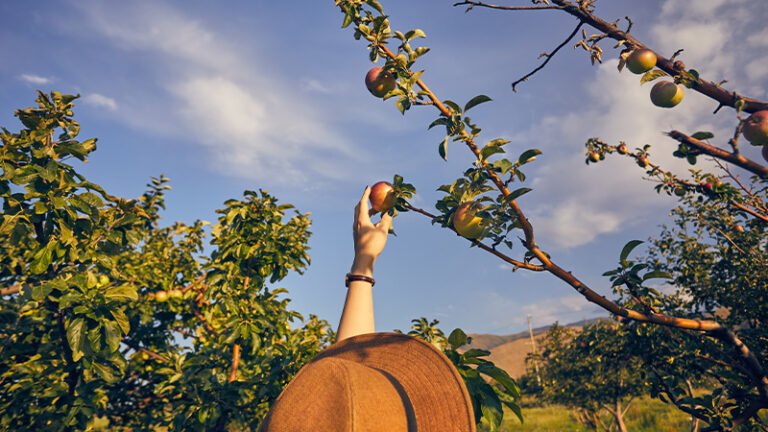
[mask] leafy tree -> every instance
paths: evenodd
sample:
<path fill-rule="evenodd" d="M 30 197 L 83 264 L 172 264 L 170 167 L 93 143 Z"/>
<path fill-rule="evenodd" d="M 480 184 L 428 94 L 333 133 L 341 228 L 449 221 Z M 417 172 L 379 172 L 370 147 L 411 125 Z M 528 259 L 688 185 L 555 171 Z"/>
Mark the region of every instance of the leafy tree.
<path fill-rule="evenodd" d="M 627 347 L 628 341 L 626 330 L 617 324 L 603 320 L 588 324 L 580 331 L 554 325 L 548 332 L 543 343 L 541 355 L 535 360 L 539 363 L 542 383 L 541 396 L 545 400 L 577 409 L 579 421 L 596 430 L 610 430 L 600 417 L 602 411 L 610 412 L 618 431 L 627 431 L 623 417 L 631 402 L 633 397 L 647 393 L 642 361 Z"/>
<path fill-rule="evenodd" d="M 457 217 L 465 225 L 483 228 L 481 236 L 467 236 L 472 245 L 494 255 L 518 270 L 547 272 L 573 288 L 586 299 L 614 315 L 632 331 L 671 335 L 662 340 L 671 349 L 693 355 L 705 349 L 720 368 L 707 368 L 719 383 L 707 399 L 695 400 L 675 396 L 676 406 L 707 422 L 711 428 L 758 427 L 761 423 L 760 412 L 768 407 L 768 372 L 765 367 L 763 303 L 756 305 L 748 300 L 764 298 L 766 283 L 761 271 L 752 277 L 754 268 L 765 264 L 766 185 L 768 167 L 743 155 L 739 140 L 749 114 L 768 110 L 768 103 L 722 87 L 725 82 L 709 81 L 679 59 L 682 50 L 667 57 L 656 51 L 655 67 L 642 75 L 641 84 L 662 79 L 697 92 L 717 102 L 718 108 L 733 108 L 734 132 L 719 145 L 710 143 L 715 135 L 706 131 L 684 132 L 673 130 L 666 133 L 678 145 L 672 154 L 694 166 L 703 158 L 710 158 L 720 166 L 714 173 L 695 168 L 683 175 L 666 169 L 652 160 L 650 144 L 631 149 L 631 143 L 608 144 L 597 137 L 586 139 L 586 163 L 598 163 L 611 154 L 631 158 L 642 169 L 642 176 L 655 182 L 656 191 L 679 197 L 685 212 L 699 212 L 693 201 L 707 208 L 712 219 L 700 225 L 717 227 L 721 232 L 708 231 L 709 238 L 693 238 L 689 250 L 703 251 L 741 248 L 742 252 L 714 251 L 700 254 L 711 261 L 693 261 L 694 252 L 686 252 L 687 267 L 675 256 L 661 256 L 662 263 L 632 263 L 627 258 L 637 242 L 630 242 L 621 253 L 619 268 L 608 274 L 617 297 L 610 299 L 600 294 L 575 272 L 564 268 L 536 240 L 536 229 L 528 219 L 520 199 L 532 189 L 518 184 L 526 181 L 525 170 L 542 151 L 534 148 L 520 152 L 517 158 L 504 158 L 509 140 L 502 137 L 481 139 L 481 127 L 468 116 L 469 111 L 492 99 L 481 94 L 462 104 L 438 96 L 422 79 L 419 61 L 430 49 L 419 42 L 427 36 L 423 30 L 395 31 L 379 0 L 333 0 L 343 14 L 342 28 L 352 27 L 355 39 L 366 42 L 371 62 L 384 61 L 383 70 L 396 78 L 397 86 L 382 97 L 391 100 L 401 113 L 421 107 L 438 110 L 438 117 L 428 126 L 446 131 L 436 150 L 441 158 L 448 158 L 448 147 L 454 142 L 466 146 L 476 159 L 455 182 L 438 187 L 446 195 L 435 204 L 436 213 L 413 206 L 406 199 L 415 191 L 411 188 L 397 200 L 395 211 L 411 211 L 429 218 L 432 223 L 453 230 Z M 512 84 L 513 89 L 545 67 L 559 50 L 580 35 L 576 46 L 584 49 L 593 64 L 602 62 L 605 52 L 602 45 L 613 39 L 621 71 L 633 52 L 650 48 L 631 33 L 632 21 L 607 21 L 594 14 L 595 0 L 535 0 L 533 5 L 498 5 L 470 0 L 459 2 L 454 6 L 512 11 L 549 10 L 574 16 L 577 25 L 537 68 Z M 662 294 L 646 281 L 661 277 L 672 277 L 677 294 Z M 676 369 L 672 378 L 660 380 L 677 388 L 689 382 L 690 370 Z M 466 218 L 467 211 L 456 212 L 468 206 L 481 222 Z M 515 242 L 523 247 L 522 257 L 511 256 Z M 738 168 L 753 176 L 748 180 L 731 171 Z M 636 348 L 636 354 L 656 355 L 653 350 Z M 686 338 L 687 344 L 670 345 L 675 338 Z M 732 319 L 724 318 L 723 310 L 734 314 Z M 586 26 L 598 31 L 588 36 Z M 646 370 L 653 370 L 653 363 L 646 363 Z"/>
<path fill-rule="evenodd" d="M 264 192 L 245 191 L 243 200 L 228 200 L 211 229 L 210 253 L 205 254 L 205 221 L 159 227 L 159 213 L 165 206 L 166 177 L 154 178 L 146 193 L 134 200 L 113 196 L 81 175 L 68 162 L 74 158 L 84 161 L 96 148 L 96 138 L 78 142 L 79 124 L 71 117 L 76 96 L 38 93 L 38 106 L 15 112 L 25 128 L 16 134 L 2 128 L 0 154 L 0 195 L 3 201 L 0 228 L 0 420 L 1 430 L 82 430 L 108 422 L 110 428 L 190 430 L 254 430 L 283 387 L 302 366 L 334 338 L 326 322 L 312 315 L 307 321 L 289 307 L 285 288 L 271 288 L 291 271 L 302 272 L 308 264 L 309 218 Z"/>

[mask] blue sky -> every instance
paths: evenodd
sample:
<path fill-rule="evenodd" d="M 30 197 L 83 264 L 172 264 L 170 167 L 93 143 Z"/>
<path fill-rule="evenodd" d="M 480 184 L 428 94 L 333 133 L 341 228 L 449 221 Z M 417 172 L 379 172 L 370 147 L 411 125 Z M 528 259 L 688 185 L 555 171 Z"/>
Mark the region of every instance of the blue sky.
<path fill-rule="evenodd" d="M 364 44 L 340 28 L 341 16 L 330 1 L 147 1 L 117 2 L 51 0 L 0 3 L 0 125 L 18 130 L 13 110 L 32 104 L 35 88 L 82 94 L 75 113 L 83 126 L 82 137 L 99 137 L 99 148 L 88 163 L 77 168 L 115 195 L 138 196 L 151 177 L 163 173 L 173 180 L 164 221 L 215 220 L 214 210 L 246 189 L 263 188 L 313 216 L 312 265 L 304 276 L 291 276 L 280 285 L 289 288 L 293 307 L 306 314 L 316 313 L 336 326 L 344 297 L 343 277 L 352 261 L 351 229 L 352 209 L 364 186 L 400 173 L 420 191 L 413 204 L 431 209 L 438 196 L 437 186 L 452 181 L 472 162 L 469 152 L 454 144 L 445 163 L 436 153 L 441 132 L 425 128 L 437 113 L 422 107 L 402 117 L 391 104 L 374 98 L 364 89 L 363 78 L 370 66 Z M 446 1 L 383 0 L 395 29 L 423 28 L 432 51 L 423 58 L 424 79 L 441 98 L 464 102 L 476 94 L 487 94 L 495 100 L 475 109 L 472 118 L 482 126 L 485 140 L 506 136 L 512 156 L 534 146 L 545 152 L 528 170 L 527 186 L 535 190 L 519 201 L 535 226 L 539 243 L 561 265 L 607 296 L 608 282 L 599 275 L 613 266 L 621 246 L 631 239 L 645 239 L 658 231 L 674 201 L 656 194 L 630 161 L 612 157 L 599 165 L 584 166 L 583 142 L 594 135 L 613 143 L 621 139 L 636 147 L 651 143 L 653 159 L 683 174 L 687 165 L 671 156 L 674 144 L 661 133 L 674 128 L 685 131 L 710 130 L 724 138 L 735 123 L 733 110 L 711 115 L 716 103 L 689 90 L 681 106 L 669 111 L 652 106 L 636 75 L 616 72 L 618 52 L 605 42 L 605 64 L 593 67 L 584 53 L 566 47 L 545 69 L 512 93 L 509 84 L 538 64 L 537 55 L 556 46 L 576 24 L 568 15 L 555 12 L 508 13 L 479 10 L 466 14 Z M 604 314 L 551 275 L 509 271 L 510 267 L 416 214 L 403 214 L 394 221 L 397 232 L 377 264 L 375 296 L 378 331 L 408 327 L 410 319 L 422 316 L 440 319 L 444 329 L 459 327 L 471 332 L 510 333 L 524 328 L 527 314 L 533 315 L 535 325 L 572 321 Z M 629 15 L 634 21 L 633 33 L 667 56 L 684 47 L 683 61 L 713 81 L 728 79 L 728 87 L 765 100 L 768 78 L 768 3 L 743 0 L 601 1 L 597 13 L 609 21 Z"/>

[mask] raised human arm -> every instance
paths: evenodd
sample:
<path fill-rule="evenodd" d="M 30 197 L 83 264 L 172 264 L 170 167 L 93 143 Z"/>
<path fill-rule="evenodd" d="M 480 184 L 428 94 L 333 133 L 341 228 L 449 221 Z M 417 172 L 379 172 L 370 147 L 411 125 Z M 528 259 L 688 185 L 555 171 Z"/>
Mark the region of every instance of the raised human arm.
<path fill-rule="evenodd" d="M 383 250 L 386 244 L 388 232 L 391 225 L 392 217 L 385 213 L 380 221 L 374 225 L 370 218 L 368 200 L 371 188 L 367 186 L 360 201 L 355 208 L 353 228 L 354 249 L 355 253 L 350 274 L 372 277 L 375 261 Z M 371 333 L 375 332 L 372 287 L 371 282 L 355 280 L 350 282 L 337 333 L 337 342 L 359 334 Z"/>

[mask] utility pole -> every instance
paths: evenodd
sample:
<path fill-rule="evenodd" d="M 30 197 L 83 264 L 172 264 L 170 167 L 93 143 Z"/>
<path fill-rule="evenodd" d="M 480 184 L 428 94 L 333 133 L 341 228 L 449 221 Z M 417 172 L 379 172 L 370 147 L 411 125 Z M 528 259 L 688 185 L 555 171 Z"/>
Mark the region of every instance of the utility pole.
<path fill-rule="evenodd" d="M 538 386 L 541 386 L 541 380 L 538 365 L 538 356 L 537 349 L 532 327 L 532 317 L 529 313 L 527 316 L 529 334 L 531 342 L 534 355 L 534 360 L 533 364 Z"/>

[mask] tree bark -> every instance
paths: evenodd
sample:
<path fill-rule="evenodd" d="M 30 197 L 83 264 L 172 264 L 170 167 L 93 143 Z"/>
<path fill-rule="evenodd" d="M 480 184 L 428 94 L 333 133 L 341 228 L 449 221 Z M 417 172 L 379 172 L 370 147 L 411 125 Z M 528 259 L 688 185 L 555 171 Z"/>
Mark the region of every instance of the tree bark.
<path fill-rule="evenodd" d="M 612 412 L 614 416 L 616 425 L 619 432 L 628 432 L 625 424 L 623 420 L 623 413 L 621 401 L 620 399 L 616 399 L 615 404 L 614 411 Z"/>

